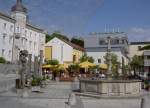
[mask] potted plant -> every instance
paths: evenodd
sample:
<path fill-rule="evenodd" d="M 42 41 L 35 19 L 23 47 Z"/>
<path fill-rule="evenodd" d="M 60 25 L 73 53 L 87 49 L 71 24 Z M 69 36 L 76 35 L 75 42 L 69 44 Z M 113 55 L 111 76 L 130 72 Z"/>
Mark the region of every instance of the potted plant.
<path fill-rule="evenodd" d="M 31 82 L 32 90 L 32 92 L 40 92 L 40 87 L 42 79 L 41 77 L 34 77 Z"/>

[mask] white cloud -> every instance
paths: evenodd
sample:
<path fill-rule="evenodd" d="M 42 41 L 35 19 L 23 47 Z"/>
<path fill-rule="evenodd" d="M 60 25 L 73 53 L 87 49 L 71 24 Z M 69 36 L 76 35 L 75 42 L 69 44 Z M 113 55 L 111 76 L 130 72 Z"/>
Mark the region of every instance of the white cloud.
<path fill-rule="evenodd" d="M 128 36 L 131 41 L 150 41 L 150 28 L 139 28 L 141 27 L 137 28 L 139 27 L 133 27 L 135 28 L 131 28 L 128 32 Z"/>

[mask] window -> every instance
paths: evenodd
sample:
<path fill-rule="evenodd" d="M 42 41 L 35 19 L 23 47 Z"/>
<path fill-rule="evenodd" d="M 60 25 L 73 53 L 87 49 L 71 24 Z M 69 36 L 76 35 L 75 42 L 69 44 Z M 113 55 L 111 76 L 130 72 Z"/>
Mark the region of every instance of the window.
<path fill-rule="evenodd" d="M 34 42 L 34 51 L 36 48 L 36 42 Z"/>
<path fill-rule="evenodd" d="M 11 54 L 11 50 L 10 49 L 8 55 L 10 58 Z"/>
<path fill-rule="evenodd" d="M 73 63 L 76 62 L 76 55 L 73 55 Z"/>
<path fill-rule="evenodd" d="M 5 54 L 5 49 L 2 49 L 2 56 L 6 55 Z"/>
<path fill-rule="evenodd" d="M 30 32 L 30 37 L 31 39 L 32 32 Z"/>
<path fill-rule="evenodd" d="M 122 44 L 126 43 L 124 42 L 126 41 L 122 40 Z"/>
<path fill-rule="evenodd" d="M 98 59 L 98 63 L 101 63 L 101 59 Z"/>
<path fill-rule="evenodd" d="M 3 34 L 3 44 L 5 44 L 6 34 Z"/>
<path fill-rule="evenodd" d="M 10 30 L 12 33 L 13 29 L 13 25 L 10 26 Z"/>
<path fill-rule="evenodd" d="M 119 44 L 119 40 L 117 38 L 116 43 Z"/>
<path fill-rule="evenodd" d="M 27 35 L 27 30 L 25 30 L 25 38 Z"/>
<path fill-rule="evenodd" d="M 10 36 L 9 40 L 9 44 L 13 43 L 12 42 L 12 36 Z"/>
<path fill-rule="evenodd" d="M 19 33 L 19 27 L 17 27 L 17 33 Z"/>
<path fill-rule="evenodd" d="M 150 56 L 147 56 L 147 59 L 150 60 Z"/>
<path fill-rule="evenodd" d="M 37 36 L 35 32 L 35 39 L 36 41 L 36 36 Z"/>
<path fill-rule="evenodd" d="M 61 47 L 61 61 L 63 61 L 63 44 Z"/>
<path fill-rule="evenodd" d="M 21 41 L 22 45 L 24 45 L 24 41 L 22 37 Z"/>
<path fill-rule="evenodd" d="M 32 41 L 29 41 L 29 47 L 31 47 Z"/>
<path fill-rule="evenodd" d="M 6 29 L 6 25 L 8 24 L 4 23 L 4 27 L 2 28 Z"/>
<path fill-rule="evenodd" d="M 106 44 L 105 43 L 105 41 L 103 40 L 99 40 L 99 44 L 102 45 Z"/>

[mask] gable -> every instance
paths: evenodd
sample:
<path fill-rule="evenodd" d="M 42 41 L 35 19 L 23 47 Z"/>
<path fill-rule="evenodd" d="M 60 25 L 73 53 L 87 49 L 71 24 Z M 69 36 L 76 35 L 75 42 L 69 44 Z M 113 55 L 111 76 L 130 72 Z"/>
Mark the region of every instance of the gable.
<path fill-rule="evenodd" d="M 52 39 L 48 42 L 47 42 L 45 46 L 49 46 L 58 45 L 64 45 L 70 47 L 74 48 L 63 41 L 59 39 L 56 37 L 55 37 Z"/>

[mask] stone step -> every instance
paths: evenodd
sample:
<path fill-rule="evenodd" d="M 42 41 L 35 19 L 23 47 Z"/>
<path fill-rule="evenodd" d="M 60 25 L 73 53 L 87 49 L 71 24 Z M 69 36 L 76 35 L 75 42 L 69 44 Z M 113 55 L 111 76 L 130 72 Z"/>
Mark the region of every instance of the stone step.
<path fill-rule="evenodd" d="M 0 78 L 0 93 L 3 92 L 10 90 L 10 89 L 15 87 L 15 81 L 17 77 L 16 75 L 2 75 L 1 73 Z"/>

